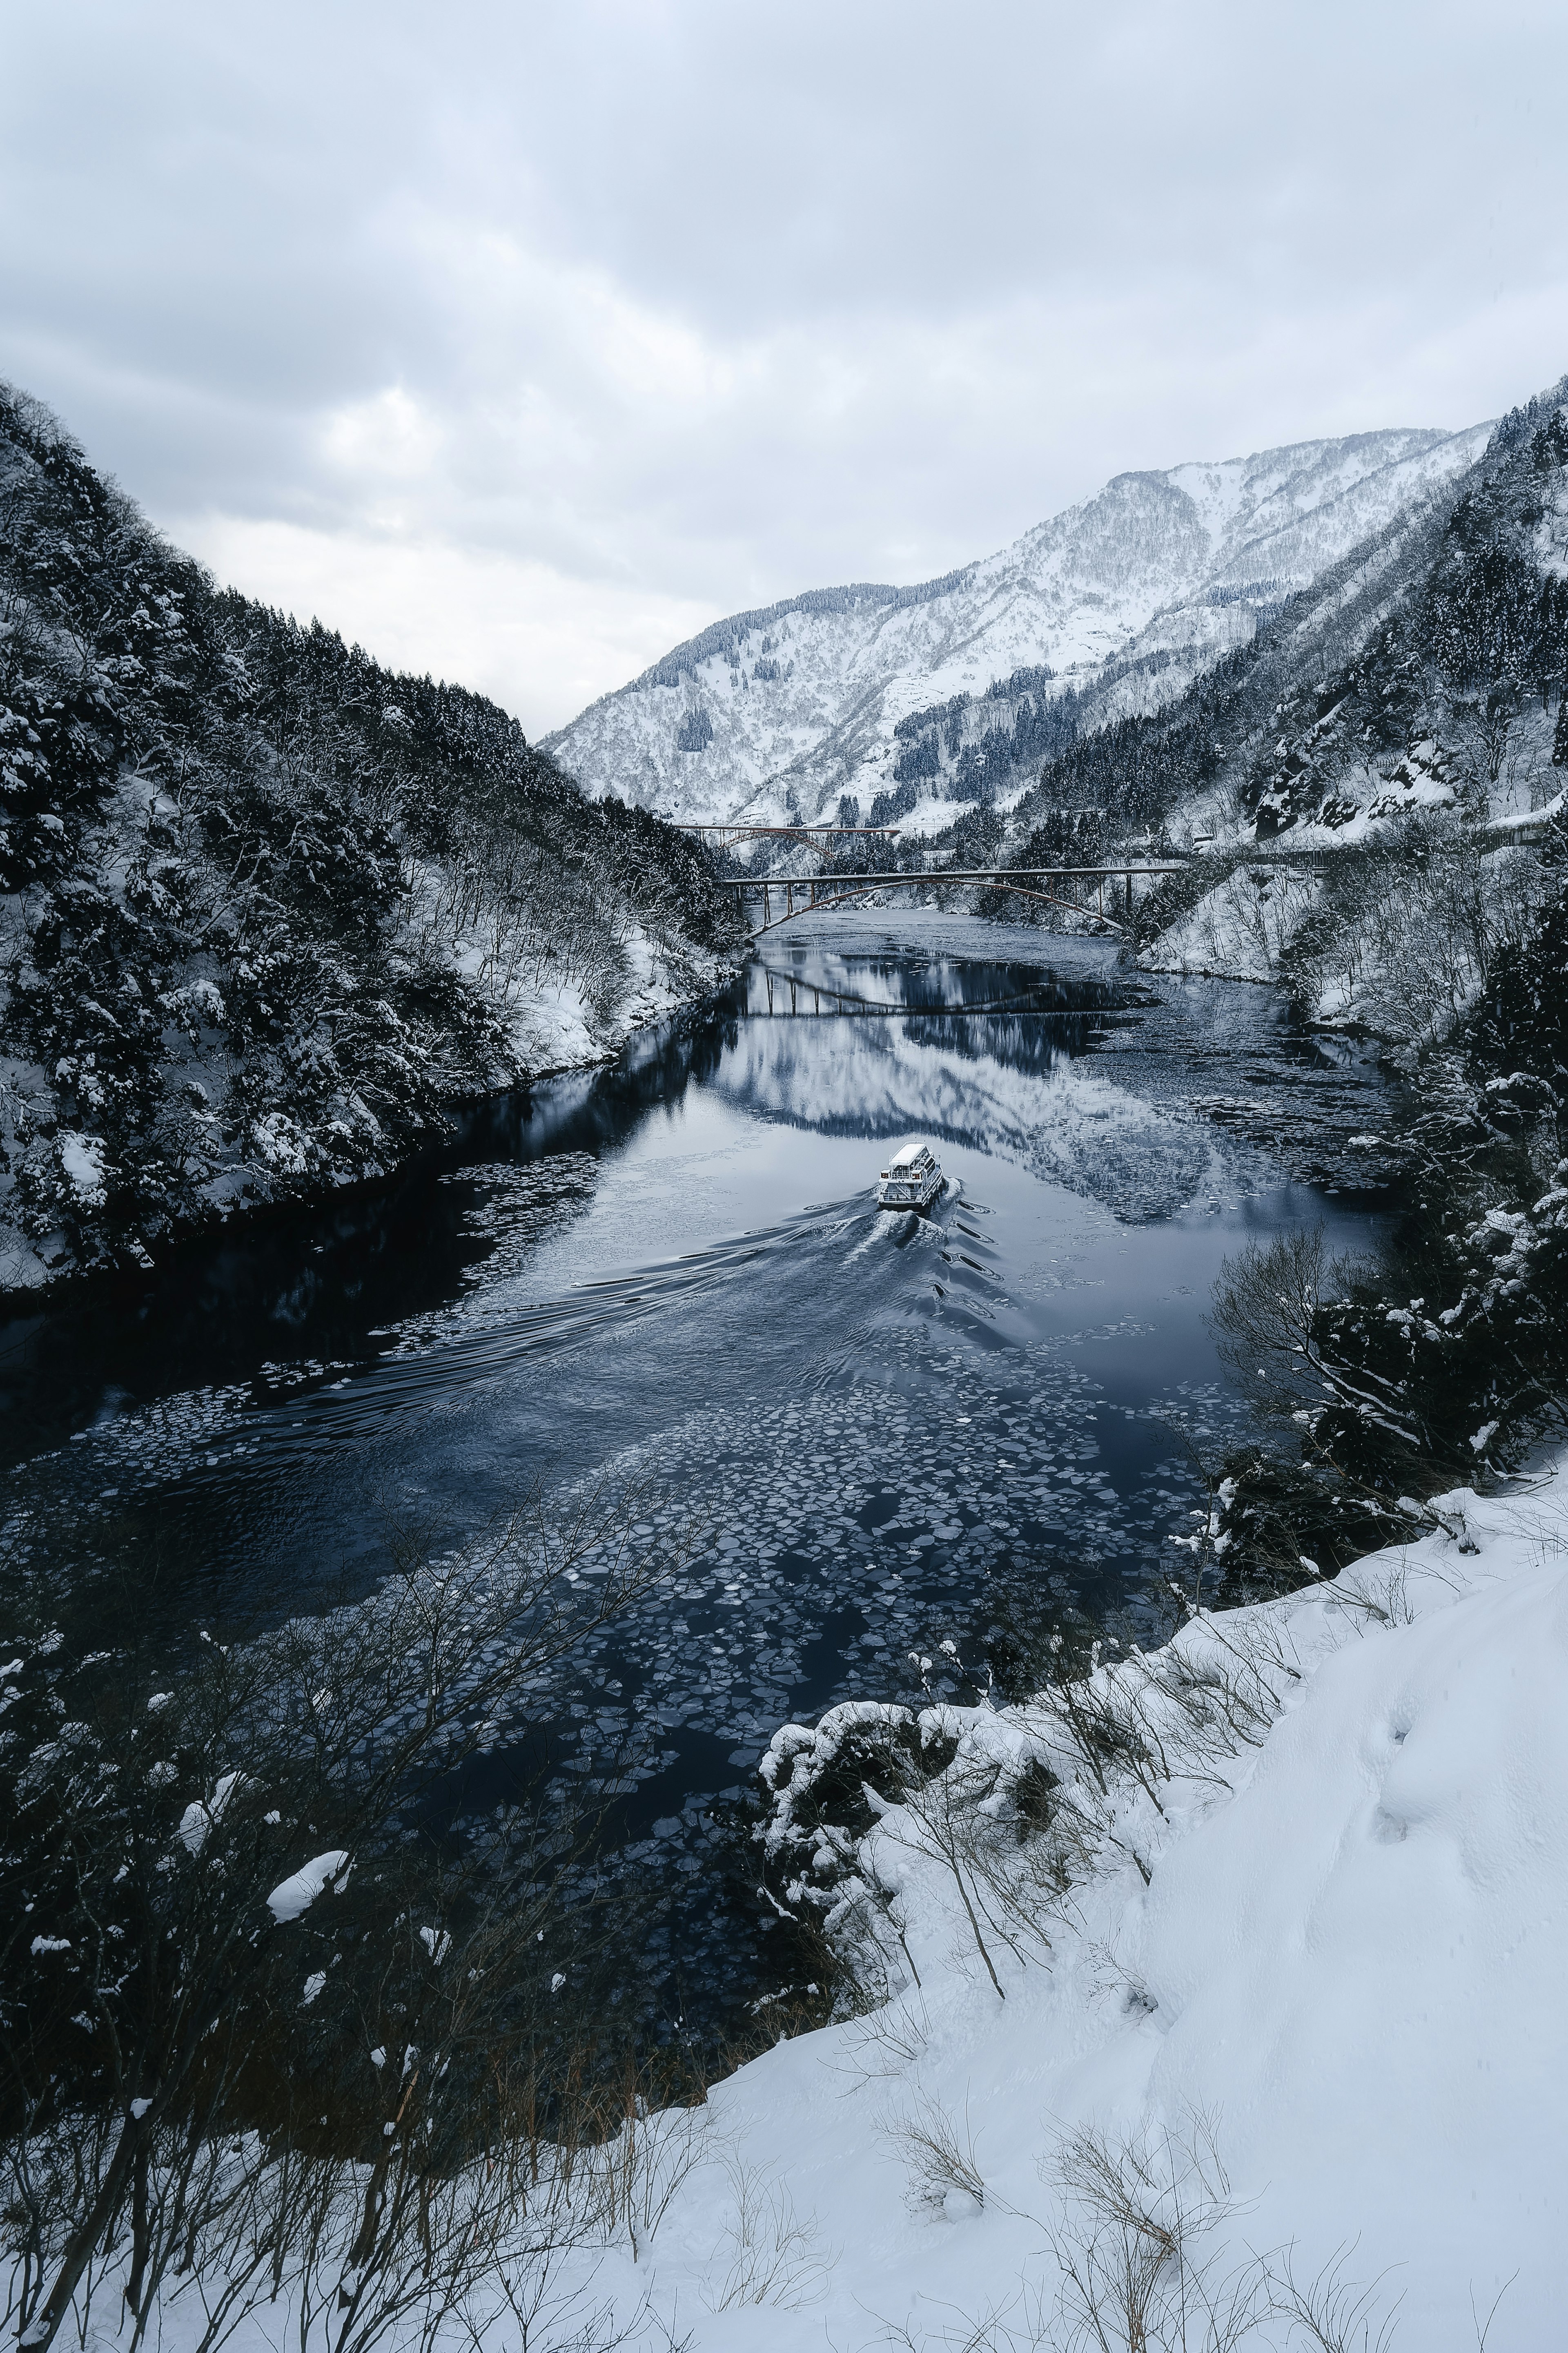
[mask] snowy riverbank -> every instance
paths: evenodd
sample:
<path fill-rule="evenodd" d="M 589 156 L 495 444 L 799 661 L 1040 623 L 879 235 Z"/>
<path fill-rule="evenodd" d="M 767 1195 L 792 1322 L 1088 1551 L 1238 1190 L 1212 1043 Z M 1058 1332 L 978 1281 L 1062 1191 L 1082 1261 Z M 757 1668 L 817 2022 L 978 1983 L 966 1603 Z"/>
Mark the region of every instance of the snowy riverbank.
<path fill-rule="evenodd" d="M 568 2176 L 539 2143 L 432 2194 L 439 2260 L 429 2273 L 413 2226 L 389 2271 L 362 2278 L 347 2248 L 373 2180 L 364 2170 L 280 2246 L 275 2281 L 259 2222 L 216 2232 L 197 2264 L 168 2273 L 152 2332 L 172 2352 L 338 2343 L 331 2314 L 361 2307 L 341 2341 L 500 2353 L 633 2346 L 689 2353 L 1115 2348 L 1418 2347 L 1421 2353 L 1530 2353 L 1559 2340 L 1557 2256 L 1568 2216 L 1563 1946 L 1568 1913 L 1568 1498 L 1563 1459 L 1550 1476 L 1505 1498 L 1440 1497 L 1423 1532 L 1280 1602 L 1188 1620 L 1162 1651 L 1103 1649 L 1090 1673 L 1013 1709 L 930 1707 L 921 1718 L 861 1700 L 773 1739 L 774 1852 L 831 1890 L 840 1929 L 859 1918 L 862 1981 L 885 1962 L 887 1999 L 772 2050 L 715 2086 L 702 2107 L 632 2115 L 616 2142 L 577 2149 Z M 948 1761 L 847 1846 L 807 1826 L 816 1772 L 848 1741 L 886 1733 Z M 216 2158 L 237 2217 L 283 2197 L 279 2156 L 238 2142 Z M 116 2249 L 80 2317 L 83 2344 L 122 2343 Z M 421 1931 L 438 1969 L 449 1940 Z"/>
<path fill-rule="evenodd" d="M 1367 1030 L 1396 1046 L 1440 1044 L 1470 1014 L 1507 953 L 1518 953 L 1551 893 L 1550 875 L 1526 832 L 1551 810 L 1468 828 L 1429 809 L 1397 825 L 1384 819 L 1371 832 L 1347 828 L 1321 863 L 1237 864 L 1137 955 L 1143 971 L 1285 985 L 1300 1010 L 1316 1024 Z"/>
<path fill-rule="evenodd" d="M 0 1303 L 18 1305 L 70 1282 L 114 1272 L 149 1271 L 178 1243 L 282 1203 L 324 1202 L 344 1188 L 384 1179 L 440 1134 L 447 1115 L 480 1098 L 614 1061 L 635 1035 L 715 996 L 741 969 L 744 951 L 724 954 L 687 942 L 657 944 L 635 926 L 621 945 L 625 982 L 612 1003 L 597 1003 L 581 981 L 547 980 L 507 992 L 497 1054 L 476 1086 L 476 1071 L 458 1064 L 423 1075 L 394 1126 L 355 1098 L 353 1122 L 331 1124 L 329 1151 L 305 1120 L 298 1097 L 284 1088 L 263 1116 L 228 1134 L 212 1114 L 204 1113 L 214 1141 L 212 1167 L 182 1204 L 163 1206 L 155 1232 L 95 1235 L 89 1219 L 106 1207 L 105 1150 L 97 1138 L 62 1130 L 54 1144 L 61 1172 L 47 1231 L 32 1230 L 20 1213 L 16 1178 L 0 1173 Z M 229 1062 L 216 1038 L 183 1067 L 203 1100 L 221 1100 Z M 453 972 L 468 976 L 475 955 L 454 952 Z"/>
<path fill-rule="evenodd" d="M 709 2155 L 671 2201 L 647 2266 L 625 2267 L 622 2296 L 646 2283 L 694 2348 L 868 2348 L 907 2327 L 917 2345 L 1069 2343 L 1060 2255 L 1115 2272 L 1125 2236 L 1089 2179 L 1087 2133 L 1118 2160 L 1125 2187 L 1167 2228 L 1185 2203 L 1193 2273 L 1245 2283 L 1255 2253 L 1305 2285 L 1332 2263 L 1425 2353 L 1470 2348 L 1500 2290 L 1491 2353 L 1555 2342 L 1560 2298 L 1553 2250 L 1568 2226 L 1568 2133 L 1561 2095 L 1568 2049 L 1561 1986 L 1568 1900 L 1568 1719 L 1561 1704 L 1568 1657 L 1568 1499 L 1559 1480 L 1504 1501 L 1452 1497 L 1449 1526 L 1279 1603 L 1188 1626 L 1173 1651 L 1259 1699 L 1274 1719 L 1254 1747 L 1239 1734 L 1185 1759 L 1154 1799 L 1131 1779 L 1113 1791 L 1097 1865 L 1049 1914 L 1050 1947 L 1011 1956 L 988 1938 L 1005 1999 L 998 2000 L 931 1827 L 898 1810 L 879 1823 L 870 1861 L 894 1899 L 919 1978 L 881 2011 L 784 2044 L 714 2090 L 704 2126 Z M 966 1717 L 959 1759 L 1048 1753 L 1058 1737 L 1055 1710 L 1026 1708 Z M 771 2266 L 777 2274 L 762 2305 L 711 2308 Z M 1205 2231 L 1199 2170 L 1217 2189 L 1233 2211 Z M 1285 2344 L 1279 2320 L 1243 2341 Z M 1131 2180 L 1132 2156 L 1145 2158 L 1153 2190 Z M 968 2335 L 988 2314 L 1004 2317 L 994 2337 Z"/>

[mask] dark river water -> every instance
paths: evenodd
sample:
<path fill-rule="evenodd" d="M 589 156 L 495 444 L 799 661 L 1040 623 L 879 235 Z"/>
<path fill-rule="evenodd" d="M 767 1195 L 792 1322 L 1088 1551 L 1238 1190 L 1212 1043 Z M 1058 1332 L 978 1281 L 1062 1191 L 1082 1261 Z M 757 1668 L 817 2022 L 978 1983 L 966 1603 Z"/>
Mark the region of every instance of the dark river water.
<path fill-rule="evenodd" d="M 65 1593 L 96 1563 L 121 1558 L 169 1625 L 297 1611 L 384 1570 L 397 1530 L 422 1524 L 457 1543 L 540 1482 L 564 1503 L 604 1473 L 636 1493 L 638 1531 L 679 1543 L 684 1565 L 654 1603 L 594 1641 L 537 1704 L 583 1767 L 635 1737 L 642 1757 L 622 1824 L 633 1868 L 703 1885 L 722 1808 L 744 1788 L 775 1726 L 847 1696 L 915 1696 L 913 1654 L 971 1653 L 1000 1608 L 1061 1602 L 1100 1616 L 1140 1603 L 1197 1493 L 1182 1429 L 1212 1451 L 1240 1428 L 1203 1321 L 1222 1261 L 1249 1240 L 1322 1219 L 1342 1247 L 1368 1240 L 1377 1215 L 1353 1142 L 1384 1118 L 1375 1072 L 1296 1033 L 1268 991 L 1131 975 L 1109 946 L 910 914 L 891 932 L 839 915 L 777 934 L 726 997 L 637 1039 L 615 1066 L 558 1079 L 468 1113 L 451 1141 L 374 1193 L 186 1250 L 148 1289 L 15 1322 L 0 1332 L 0 1430 L 9 1484 L 7 1573 Z M 699 2001 L 705 1981 L 760 1982 L 733 1916 L 693 1901 L 661 1930 L 669 2001 Z M 890 1148 L 928 1137 L 951 1183 L 930 1219 L 877 1213 L 873 1185 Z"/>

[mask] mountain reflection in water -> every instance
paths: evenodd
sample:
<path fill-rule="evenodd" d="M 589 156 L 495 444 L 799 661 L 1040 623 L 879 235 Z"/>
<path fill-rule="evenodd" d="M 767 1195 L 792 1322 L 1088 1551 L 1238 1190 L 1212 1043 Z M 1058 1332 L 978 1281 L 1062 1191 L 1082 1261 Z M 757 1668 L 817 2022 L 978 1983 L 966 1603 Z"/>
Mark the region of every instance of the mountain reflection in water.
<path fill-rule="evenodd" d="M 809 947 L 785 970 L 765 963 L 749 974 L 746 1011 L 712 1076 L 715 1087 L 740 1109 L 824 1133 L 879 1138 L 919 1133 L 1017 1161 L 1036 1174 L 1105 1201 L 1125 1217 L 1144 1219 L 1170 1213 L 1193 1195 L 1211 1160 L 1213 1134 L 1201 1121 L 1153 1109 L 1133 1093 L 1077 1065 L 1094 1041 L 1115 995 L 1105 981 L 941 957 L 919 966 L 869 961 L 858 965 Z M 834 1022 L 838 1031 L 826 1051 L 815 1025 Z"/>

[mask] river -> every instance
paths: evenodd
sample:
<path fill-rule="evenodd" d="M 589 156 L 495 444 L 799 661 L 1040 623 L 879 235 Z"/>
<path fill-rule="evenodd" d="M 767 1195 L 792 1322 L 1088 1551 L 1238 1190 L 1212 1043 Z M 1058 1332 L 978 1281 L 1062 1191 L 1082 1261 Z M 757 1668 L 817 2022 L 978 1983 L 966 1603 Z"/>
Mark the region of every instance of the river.
<path fill-rule="evenodd" d="M 7 1574 L 66 1595 L 118 1562 L 142 1611 L 230 1623 L 299 1609 L 383 1573 L 400 1529 L 459 1543 L 532 1487 L 563 1501 L 603 1476 L 634 1494 L 637 1528 L 684 1555 L 657 1599 L 588 1647 L 548 1698 L 554 1753 L 585 1769 L 634 1737 L 641 1757 L 622 1825 L 632 1868 L 700 1883 L 773 1729 L 844 1697 L 909 1698 L 944 1641 L 977 1669 L 994 1629 L 1019 1609 L 1138 1610 L 1195 1504 L 1193 1446 L 1211 1453 L 1241 1426 L 1203 1321 L 1222 1261 L 1247 1241 L 1321 1219 L 1342 1247 L 1365 1244 L 1379 1215 L 1353 1139 L 1384 1118 L 1376 1071 L 1352 1050 L 1300 1036 L 1269 991 L 1131 974 L 1107 945 L 916 913 L 883 920 L 826 915 L 772 934 L 729 996 L 637 1039 L 617 1062 L 479 1107 L 395 1180 L 311 1213 L 289 1213 L 180 1251 L 149 1284 L 16 1319 L 0 1333 L 0 1421 L 10 1486 Z M 877 1213 L 873 1182 L 890 1148 L 918 1134 L 936 1146 L 950 1188 L 928 1220 Z M 734 1961 L 734 1928 L 689 1906 L 660 1932 L 671 2003 Z"/>

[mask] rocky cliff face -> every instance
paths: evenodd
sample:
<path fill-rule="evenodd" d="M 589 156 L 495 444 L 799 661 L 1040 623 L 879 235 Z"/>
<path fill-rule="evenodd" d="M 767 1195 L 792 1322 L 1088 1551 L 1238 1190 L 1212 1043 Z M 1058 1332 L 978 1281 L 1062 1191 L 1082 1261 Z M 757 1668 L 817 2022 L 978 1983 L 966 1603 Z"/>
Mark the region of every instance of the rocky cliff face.
<path fill-rule="evenodd" d="M 847 794 L 868 817 L 875 803 L 917 826 L 948 823 L 963 802 L 993 800 L 1032 781 L 1043 757 L 1088 727 L 1170 702 L 1223 655 L 1248 640 L 1264 615 L 1474 462 L 1485 448 L 1488 427 L 1461 432 L 1388 431 L 1293 446 L 1239 459 L 1118 477 L 1095 497 L 1036 527 L 1002 552 L 913 588 L 865 585 L 816 592 L 717 623 L 550 738 L 547 748 L 595 795 L 616 794 L 688 821 L 832 812 Z"/>

